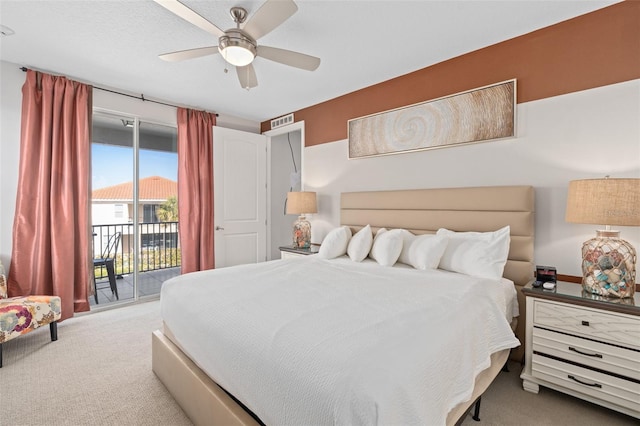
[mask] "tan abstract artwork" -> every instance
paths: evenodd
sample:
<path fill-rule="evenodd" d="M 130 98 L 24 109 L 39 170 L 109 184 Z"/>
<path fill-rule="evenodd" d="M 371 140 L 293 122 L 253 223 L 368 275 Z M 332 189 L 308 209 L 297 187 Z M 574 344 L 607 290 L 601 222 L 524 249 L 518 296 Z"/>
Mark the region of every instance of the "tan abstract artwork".
<path fill-rule="evenodd" d="M 508 81 L 405 107 L 351 120 L 348 122 L 349 158 L 357 158 L 445 147 L 511 137 L 515 136 L 515 112 L 516 80 Z"/>

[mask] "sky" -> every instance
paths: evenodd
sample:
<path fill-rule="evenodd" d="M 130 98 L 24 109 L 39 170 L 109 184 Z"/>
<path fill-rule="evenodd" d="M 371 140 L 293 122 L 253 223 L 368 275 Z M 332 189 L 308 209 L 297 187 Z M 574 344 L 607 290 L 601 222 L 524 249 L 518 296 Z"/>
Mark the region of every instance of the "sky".
<path fill-rule="evenodd" d="M 98 189 L 133 181 L 133 149 L 129 147 L 122 147 L 111 145 L 92 143 L 92 190 Z M 150 150 L 140 150 L 139 159 L 139 178 L 158 176 L 177 181 L 177 153 L 173 152 Z"/>

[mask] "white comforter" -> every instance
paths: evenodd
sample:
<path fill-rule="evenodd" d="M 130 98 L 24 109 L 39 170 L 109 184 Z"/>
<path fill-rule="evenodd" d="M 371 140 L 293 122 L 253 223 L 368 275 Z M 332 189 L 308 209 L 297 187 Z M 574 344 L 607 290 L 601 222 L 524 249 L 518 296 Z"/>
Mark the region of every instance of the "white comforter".
<path fill-rule="evenodd" d="M 165 282 L 161 291 L 162 318 L 184 351 L 214 380 L 243 403 L 268 425 L 376 425 L 444 424 L 449 409 L 471 397 L 475 375 L 489 366 L 491 353 L 520 345 L 508 325 L 504 290 L 499 282 L 437 270 L 425 271 L 407 268 L 383 267 L 371 262 L 357 263 L 346 260 L 325 260 L 309 257 L 283 260 L 187 274 Z"/>

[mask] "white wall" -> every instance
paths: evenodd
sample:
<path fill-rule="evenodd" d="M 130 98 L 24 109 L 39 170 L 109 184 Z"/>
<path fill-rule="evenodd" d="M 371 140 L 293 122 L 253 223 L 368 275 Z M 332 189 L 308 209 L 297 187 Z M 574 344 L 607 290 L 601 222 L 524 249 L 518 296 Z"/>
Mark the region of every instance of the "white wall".
<path fill-rule="evenodd" d="M 536 191 L 536 216 L 535 263 L 556 266 L 560 274 L 582 276 L 580 265 L 582 242 L 594 236 L 598 226 L 566 223 L 564 219 L 568 181 L 576 179 L 597 178 L 605 176 L 640 178 L 640 79 L 618 84 L 517 105 L 517 138 L 403 154 L 348 160 L 348 141 L 344 140 L 305 148 L 303 178 L 306 190 L 317 190 L 319 213 L 312 218 L 312 242 L 319 243 L 329 230 L 339 223 L 340 192 L 354 191 L 502 185 L 533 185 Z M 623 237 L 640 250 L 640 227 L 618 227 Z"/>
<path fill-rule="evenodd" d="M 21 107 L 22 98 L 21 89 L 25 79 L 25 73 L 20 70 L 20 65 L 0 60 L 0 86 L 1 90 L 0 103 L 0 259 L 7 269 L 9 268 L 12 245 L 12 231 L 15 209 L 18 175 L 20 135 Z M 102 111 L 109 111 L 136 116 L 145 121 L 172 125 L 176 125 L 177 117 L 175 108 L 94 89 L 93 94 L 93 107 Z M 260 133 L 260 123 L 224 114 L 220 112 L 216 122 L 218 126 L 256 133 Z M 95 82 L 95 86 L 100 86 L 99 82 Z"/>
<path fill-rule="evenodd" d="M 18 177 L 20 129 L 22 96 L 21 89 L 26 74 L 19 69 L 19 65 L 0 60 L 0 86 L 1 90 L 0 103 L 0 260 L 8 271 L 10 260 L 10 256 L 12 245 L 12 231 L 16 197 L 16 192 Z"/>

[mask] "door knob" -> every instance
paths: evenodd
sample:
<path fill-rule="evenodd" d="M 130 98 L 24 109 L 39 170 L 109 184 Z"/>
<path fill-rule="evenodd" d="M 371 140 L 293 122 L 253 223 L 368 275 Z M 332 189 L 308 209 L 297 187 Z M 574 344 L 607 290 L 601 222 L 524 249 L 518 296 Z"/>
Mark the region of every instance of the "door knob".
<path fill-rule="evenodd" d="M 217 226 L 216 225 L 215 230 L 224 230 L 224 228 L 219 226 Z"/>

